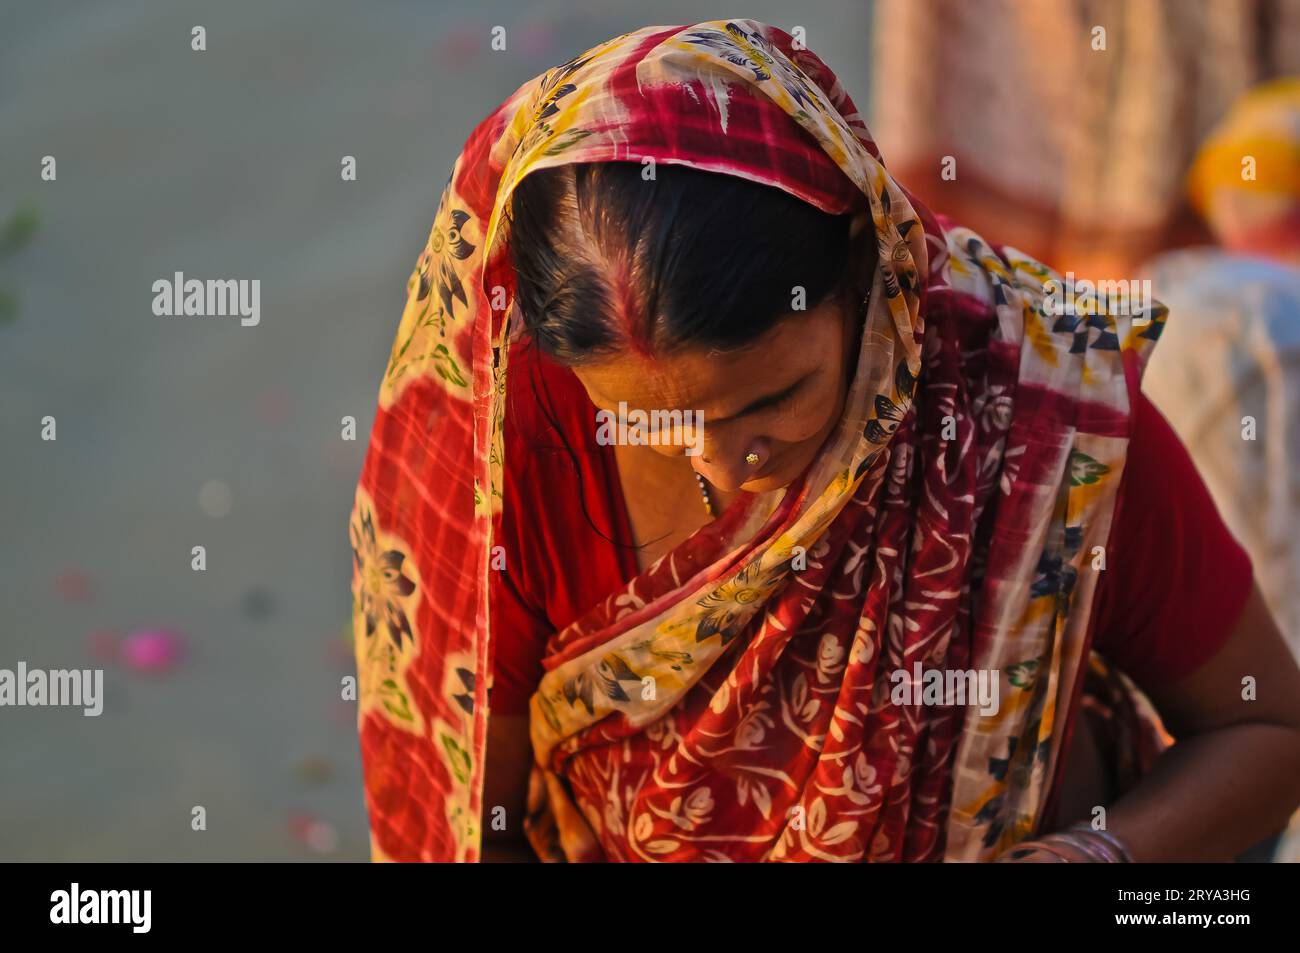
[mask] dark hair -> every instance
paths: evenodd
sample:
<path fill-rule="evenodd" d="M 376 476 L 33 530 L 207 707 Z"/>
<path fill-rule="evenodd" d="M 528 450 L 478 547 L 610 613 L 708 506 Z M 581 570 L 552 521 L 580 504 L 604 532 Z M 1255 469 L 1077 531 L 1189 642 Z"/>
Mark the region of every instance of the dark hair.
<path fill-rule="evenodd" d="M 643 352 L 668 353 L 690 345 L 732 350 L 753 341 L 780 319 L 791 314 L 794 288 L 801 285 L 808 310 L 842 287 L 849 258 L 849 215 L 831 215 L 782 190 L 735 176 L 660 162 L 652 179 L 644 178 L 640 162 L 568 164 L 527 174 L 512 193 L 510 249 L 517 278 L 516 299 L 526 330 L 540 350 L 561 363 L 573 364 L 630 346 Z"/>

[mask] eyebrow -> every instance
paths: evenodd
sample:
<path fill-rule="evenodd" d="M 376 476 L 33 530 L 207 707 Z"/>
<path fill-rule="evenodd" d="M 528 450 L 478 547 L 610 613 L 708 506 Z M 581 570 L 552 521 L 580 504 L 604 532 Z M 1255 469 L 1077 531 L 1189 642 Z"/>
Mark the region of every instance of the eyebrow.
<path fill-rule="evenodd" d="M 790 396 L 800 388 L 817 373 L 817 369 L 813 369 L 790 385 L 777 392 L 756 399 L 737 412 L 723 417 L 713 418 L 712 423 L 725 423 L 754 414 L 777 404 Z"/>

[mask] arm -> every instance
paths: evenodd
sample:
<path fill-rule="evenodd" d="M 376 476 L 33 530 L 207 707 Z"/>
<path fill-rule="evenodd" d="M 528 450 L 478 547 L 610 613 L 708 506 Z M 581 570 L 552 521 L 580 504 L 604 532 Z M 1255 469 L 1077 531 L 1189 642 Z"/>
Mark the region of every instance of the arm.
<path fill-rule="evenodd" d="M 1151 772 L 1131 791 L 1108 809 L 1108 829 L 1127 845 L 1136 861 L 1228 860 L 1283 827 L 1300 802 L 1300 671 L 1256 588 L 1252 592 L 1225 646 L 1192 675 L 1168 685 L 1144 687 L 1178 742 L 1158 759 Z M 1255 678 L 1257 700 L 1243 700 L 1243 677 Z"/>

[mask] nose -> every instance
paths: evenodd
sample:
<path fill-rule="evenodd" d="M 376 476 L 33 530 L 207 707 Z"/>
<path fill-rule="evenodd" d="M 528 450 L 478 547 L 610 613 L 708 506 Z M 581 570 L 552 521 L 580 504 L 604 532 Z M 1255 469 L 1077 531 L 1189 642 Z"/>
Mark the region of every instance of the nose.
<path fill-rule="evenodd" d="M 770 454 L 765 438 L 716 441 L 706 437 L 703 452 L 691 458 L 694 469 L 714 486 L 725 491 L 737 490 L 760 470 Z M 746 458 L 751 453 L 758 458 L 753 464 Z"/>

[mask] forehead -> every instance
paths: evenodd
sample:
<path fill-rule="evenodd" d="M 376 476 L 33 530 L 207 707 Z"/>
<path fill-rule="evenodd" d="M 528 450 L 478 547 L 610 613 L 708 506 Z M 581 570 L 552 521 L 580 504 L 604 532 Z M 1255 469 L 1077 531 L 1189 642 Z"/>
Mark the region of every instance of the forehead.
<path fill-rule="evenodd" d="M 692 348 L 666 355 L 643 355 L 630 350 L 573 368 L 596 402 L 614 405 L 621 401 L 641 409 L 709 409 L 722 417 L 753 399 L 790 385 L 818 366 L 827 364 L 829 356 L 838 352 L 841 324 L 839 306 L 832 300 L 806 313 L 781 320 L 745 348 L 725 351 Z"/>

